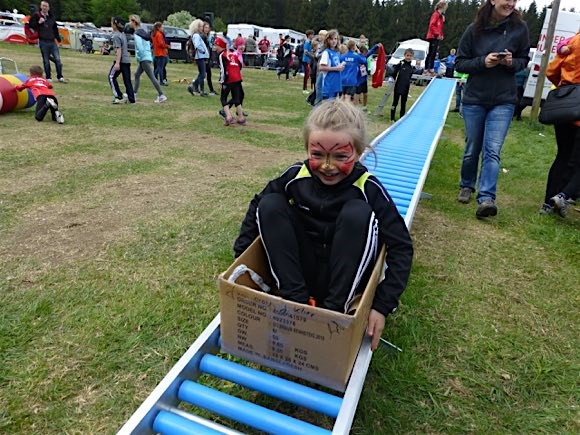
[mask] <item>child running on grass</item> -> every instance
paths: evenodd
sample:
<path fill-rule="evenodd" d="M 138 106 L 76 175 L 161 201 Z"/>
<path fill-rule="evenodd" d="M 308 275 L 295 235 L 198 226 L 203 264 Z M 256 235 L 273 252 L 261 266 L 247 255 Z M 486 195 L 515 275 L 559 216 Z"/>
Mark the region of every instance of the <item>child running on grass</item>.
<path fill-rule="evenodd" d="M 262 240 L 279 295 L 286 299 L 344 313 L 348 311 L 355 296 L 363 292 L 383 244 L 387 247 L 385 278 L 378 286 L 369 317 L 367 332 L 372 338 L 372 350 L 376 349 L 385 323 L 385 317 L 397 309 L 399 298 L 407 284 L 412 260 L 413 246 L 406 226 L 387 190 L 358 160 L 368 145 L 363 111 L 347 101 L 335 99 L 331 101 L 324 101 L 311 112 L 306 122 L 303 136 L 308 158 L 291 166 L 278 177 L 270 181 L 266 186 L 251 202 L 234 247 L 236 257 L 242 254 L 259 234 Z"/>
<path fill-rule="evenodd" d="M 144 71 L 159 95 L 154 101 L 156 103 L 161 103 L 166 102 L 167 98 L 161 89 L 160 84 L 154 76 L 153 65 L 153 56 L 151 48 L 151 37 L 145 30 L 141 28 L 141 18 L 137 15 L 130 15 L 130 24 L 134 31 L 135 54 L 138 64 L 137 70 L 135 76 L 134 95 L 137 96 L 137 93 L 140 86 L 140 77 Z"/>
<path fill-rule="evenodd" d="M 36 101 L 35 119 L 39 122 L 43 120 L 48 110 L 50 110 L 52 116 L 52 120 L 60 124 L 64 124 L 64 117 L 58 106 L 58 102 L 54 93 L 52 84 L 43 77 L 43 71 L 42 67 L 36 65 L 29 68 L 30 77 L 22 84 L 15 86 L 16 91 L 22 91 L 25 89 L 31 89 L 33 95 Z"/>
<path fill-rule="evenodd" d="M 234 121 L 230 108 L 230 102 L 227 101 L 231 92 L 232 98 L 231 104 L 236 108 L 237 120 L 237 124 L 244 125 L 246 122 L 242 106 L 244 97 L 244 93 L 242 85 L 242 74 L 241 76 L 242 63 L 234 51 L 227 50 L 227 42 L 221 38 L 216 38 L 214 42 L 213 48 L 219 55 L 221 92 L 221 104 L 226 116 L 224 122 L 225 127 L 231 125 Z"/>
<path fill-rule="evenodd" d="M 113 104 L 130 103 L 135 103 L 134 93 L 131 78 L 131 59 L 129 55 L 127 40 L 123 30 L 126 22 L 120 17 L 117 16 L 111 19 L 111 25 L 113 29 L 112 39 L 115 55 L 115 59 L 108 74 L 109 81 L 113 94 Z M 126 90 L 126 94 L 122 94 L 117 81 L 117 77 L 121 74 Z"/>

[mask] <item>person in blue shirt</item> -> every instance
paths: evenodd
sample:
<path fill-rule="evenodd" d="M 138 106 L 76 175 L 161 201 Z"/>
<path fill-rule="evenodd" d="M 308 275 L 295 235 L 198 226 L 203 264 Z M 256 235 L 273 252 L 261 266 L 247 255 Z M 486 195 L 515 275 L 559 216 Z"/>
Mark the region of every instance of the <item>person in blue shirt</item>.
<path fill-rule="evenodd" d="M 360 67 L 363 66 L 366 68 L 367 58 L 354 52 L 356 45 L 355 40 L 349 40 L 347 43 L 347 52 L 341 55 L 340 56 L 340 61 L 345 65 L 341 75 L 342 92 L 343 98 L 349 101 L 353 101 L 357 85 L 357 75 L 360 71 Z"/>
<path fill-rule="evenodd" d="M 204 89 L 204 83 L 206 75 L 206 63 L 209 58 L 209 50 L 202 38 L 204 23 L 204 21 L 200 19 L 196 19 L 189 25 L 189 30 L 193 44 L 195 48 L 195 59 L 198 69 L 198 77 L 186 88 L 191 95 L 199 95 L 203 97 L 209 96 Z"/>
<path fill-rule="evenodd" d="M 321 57 L 319 67 L 319 71 L 322 76 L 322 99 L 334 99 L 342 92 L 341 75 L 345 65 L 340 62 L 340 56 L 338 50 L 339 38 L 339 34 L 337 30 L 329 30 L 324 39 L 324 50 Z"/>
<path fill-rule="evenodd" d="M 449 78 L 453 78 L 454 76 L 455 64 L 456 55 L 456 51 L 455 49 L 451 49 L 449 55 L 445 58 L 441 60 L 445 63 L 446 69 L 445 76 Z"/>
<path fill-rule="evenodd" d="M 151 46 L 151 38 L 148 32 L 141 28 L 141 18 L 137 15 L 130 15 L 130 24 L 134 31 L 135 54 L 138 64 L 137 70 L 135 74 L 134 95 L 136 96 L 140 86 L 140 77 L 144 71 L 159 95 L 154 101 L 156 103 L 164 103 L 167 99 L 162 90 L 159 83 L 155 78 L 152 63 L 153 65 L 153 56 Z"/>
<path fill-rule="evenodd" d="M 314 30 L 306 30 L 306 39 L 304 42 L 303 49 L 302 62 L 304 69 L 303 92 L 304 94 L 308 94 L 309 92 L 307 88 L 308 81 L 310 76 L 310 64 L 312 56 L 313 56 L 312 51 L 312 44 L 311 42 L 313 38 L 314 34 Z"/>

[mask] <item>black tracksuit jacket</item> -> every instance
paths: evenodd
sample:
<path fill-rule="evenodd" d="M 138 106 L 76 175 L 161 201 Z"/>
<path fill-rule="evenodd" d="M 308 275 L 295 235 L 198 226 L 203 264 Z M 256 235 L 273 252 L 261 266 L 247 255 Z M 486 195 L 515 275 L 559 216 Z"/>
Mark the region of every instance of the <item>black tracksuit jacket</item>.
<path fill-rule="evenodd" d="M 253 198 L 241 226 L 240 233 L 234 245 L 235 257 L 239 256 L 259 234 L 256 213 L 260 201 L 263 196 L 270 193 L 282 193 L 303 217 L 307 233 L 317 242 L 323 244 L 331 241 L 334 233 L 334 224 L 344 203 L 352 199 L 362 199 L 371 206 L 379 222 L 379 242 L 387 247 L 385 279 L 378 285 L 373 304 L 373 308 L 385 316 L 393 312 L 397 307 L 400 296 L 406 287 L 411 267 L 413 252 L 412 242 L 408 230 L 391 197 L 375 176 L 371 175 L 364 185 L 364 191 L 352 184 L 368 170 L 362 164 L 356 163 L 351 174 L 339 183 L 333 186 L 324 185 L 312 172 L 309 177 L 295 178 L 304 164 L 308 169 L 308 160 L 291 166 L 277 178 L 270 181 L 262 191 Z"/>
<path fill-rule="evenodd" d="M 43 16 L 37 11 L 31 18 L 29 24 L 30 28 L 38 32 L 39 40 L 48 41 L 53 41 L 56 39 L 60 42 L 61 38 L 58 32 L 58 29 L 56 21 L 50 12 L 41 25 L 38 20 Z"/>

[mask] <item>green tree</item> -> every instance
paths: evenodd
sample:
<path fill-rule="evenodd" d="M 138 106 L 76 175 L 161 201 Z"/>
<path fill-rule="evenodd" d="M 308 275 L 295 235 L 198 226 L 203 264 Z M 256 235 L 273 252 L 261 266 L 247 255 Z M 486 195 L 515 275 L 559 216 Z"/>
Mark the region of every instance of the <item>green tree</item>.
<path fill-rule="evenodd" d="M 59 19 L 66 21 L 81 21 L 79 22 L 92 21 L 93 18 L 90 13 L 90 0 L 61 0 L 61 14 Z"/>
<path fill-rule="evenodd" d="M 224 22 L 221 17 L 216 17 L 214 20 L 214 25 L 213 29 L 214 31 L 219 33 L 223 32 L 227 30 L 227 26 Z"/>
<path fill-rule="evenodd" d="M 188 28 L 190 24 L 195 18 L 195 17 L 191 15 L 188 11 L 184 10 L 170 14 L 164 22 L 166 24 L 172 26 L 184 28 Z"/>
<path fill-rule="evenodd" d="M 141 11 L 141 7 L 137 0 L 91 0 L 91 6 L 93 21 L 95 24 L 100 26 L 105 25 L 110 25 L 111 18 L 115 16 L 119 16 L 126 20 L 130 14 L 137 14 Z"/>

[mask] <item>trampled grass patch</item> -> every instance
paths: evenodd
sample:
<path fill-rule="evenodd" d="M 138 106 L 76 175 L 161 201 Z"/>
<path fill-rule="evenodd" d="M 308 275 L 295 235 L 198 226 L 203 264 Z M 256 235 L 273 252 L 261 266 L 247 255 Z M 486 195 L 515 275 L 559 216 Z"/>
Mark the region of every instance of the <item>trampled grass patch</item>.
<path fill-rule="evenodd" d="M 192 98 L 176 80 L 196 74 L 194 65 L 169 64 L 168 102 L 154 105 L 155 91 L 143 76 L 136 106 L 113 106 L 106 78 L 112 58 L 61 50 L 68 84 L 54 83 L 66 124 L 36 123 L 31 109 L 0 115 L 0 433 L 115 433 L 219 311 L 216 278 L 232 261 L 232 246 L 250 198 L 289 164 L 304 158 L 301 128 L 308 111 L 302 92 L 302 79 L 278 80 L 273 71 L 245 70 L 247 127 L 223 127 L 217 97 Z M 374 356 L 353 427 L 353 433 L 578 433 L 578 294 L 580 247 L 580 213 L 572 210 L 568 219 L 538 215 L 548 169 L 556 150 L 553 130 L 527 120 L 513 123 L 504 148 L 498 193 L 499 216 L 487 223 L 475 220 L 475 206 L 456 203 L 464 129 L 459 115 L 450 112 L 424 190 L 434 196 L 420 203 L 412 228 L 416 254 L 411 279 L 398 313 L 388 319 L 384 337 L 403 348 L 402 354 L 381 347 Z M 235 394 L 323 425 L 330 421 L 229 384 L 224 387 Z M 37 48 L 0 44 L 0 55 L 15 59 L 22 71 L 41 61 Z M 387 118 L 367 116 L 372 136 L 387 128 Z M 382 89 L 370 89 L 369 106 L 371 113 L 382 96 Z M 412 87 L 412 103 L 424 88 Z"/>

